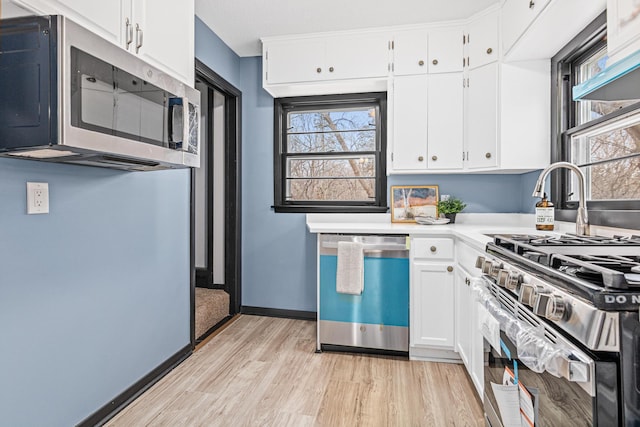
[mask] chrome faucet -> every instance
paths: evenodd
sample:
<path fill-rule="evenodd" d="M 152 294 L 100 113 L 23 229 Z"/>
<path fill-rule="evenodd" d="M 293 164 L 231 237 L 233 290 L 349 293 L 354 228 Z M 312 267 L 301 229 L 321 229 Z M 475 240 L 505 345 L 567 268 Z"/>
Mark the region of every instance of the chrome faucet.
<path fill-rule="evenodd" d="M 579 203 L 576 220 L 576 234 L 579 235 L 590 236 L 590 229 L 586 205 L 586 179 L 584 173 L 574 164 L 567 162 L 558 162 L 550 165 L 541 172 L 535 186 L 532 196 L 535 197 L 543 197 L 543 190 L 546 177 L 552 171 L 559 168 L 566 168 L 575 172 L 579 179 Z"/>

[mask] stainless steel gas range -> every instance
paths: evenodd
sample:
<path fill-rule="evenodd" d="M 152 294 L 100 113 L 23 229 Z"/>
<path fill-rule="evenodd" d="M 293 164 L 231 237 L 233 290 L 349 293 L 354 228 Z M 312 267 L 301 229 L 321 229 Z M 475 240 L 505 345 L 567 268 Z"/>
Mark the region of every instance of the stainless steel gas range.
<path fill-rule="evenodd" d="M 486 246 L 486 256 L 478 258 L 476 267 L 482 269 L 484 279 L 476 284 L 476 293 L 488 320 L 481 326 L 486 339 L 491 345 L 488 364 L 485 369 L 485 391 L 484 402 L 487 425 L 584 426 L 640 426 L 640 237 L 620 238 L 594 237 L 567 235 L 550 237 L 522 235 L 498 235 Z"/>

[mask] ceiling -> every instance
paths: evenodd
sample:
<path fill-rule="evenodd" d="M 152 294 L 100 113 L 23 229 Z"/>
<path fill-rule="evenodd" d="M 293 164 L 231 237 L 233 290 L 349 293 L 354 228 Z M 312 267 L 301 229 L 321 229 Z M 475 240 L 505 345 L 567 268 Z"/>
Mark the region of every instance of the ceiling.
<path fill-rule="evenodd" d="M 239 0 L 195 0 L 196 15 L 209 27 L 234 51 L 240 56 L 260 56 L 262 51 L 259 38 L 269 36 L 307 33 L 425 23 L 466 18 L 500 0 L 397 0 L 393 2 L 378 0 Z"/>

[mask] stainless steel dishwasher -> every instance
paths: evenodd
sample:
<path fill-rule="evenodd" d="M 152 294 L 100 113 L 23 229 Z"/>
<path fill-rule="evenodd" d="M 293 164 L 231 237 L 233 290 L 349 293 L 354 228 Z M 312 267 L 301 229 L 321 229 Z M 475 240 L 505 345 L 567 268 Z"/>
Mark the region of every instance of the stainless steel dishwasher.
<path fill-rule="evenodd" d="M 317 350 L 348 349 L 363 351 L 375 351 L 408 352 L 409 338 L 409 252 L 406 241 L 407 236 L 389 235 L 353 235 L 319 234 L 318 239 L 318 295 Z M 351 295 L 337 292 L 336 285 L 338 242 L 358 242 L 362 244 L 363 254 L 363 289 L 361 295 Z"/>

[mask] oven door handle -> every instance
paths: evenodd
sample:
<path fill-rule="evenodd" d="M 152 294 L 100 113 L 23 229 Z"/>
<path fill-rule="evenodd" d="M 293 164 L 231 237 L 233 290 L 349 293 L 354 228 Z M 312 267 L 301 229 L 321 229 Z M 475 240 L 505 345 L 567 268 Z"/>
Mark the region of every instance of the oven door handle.
<path fill-rule="evenodd" d="M 590 373 L 591 369 L 588 363 L 583 362 L 579 360 L 572 359 L 566 356 L 564 356 L 559 359 L 558 373 L 564 378 L 572 382 L 590 382 Z"/>

